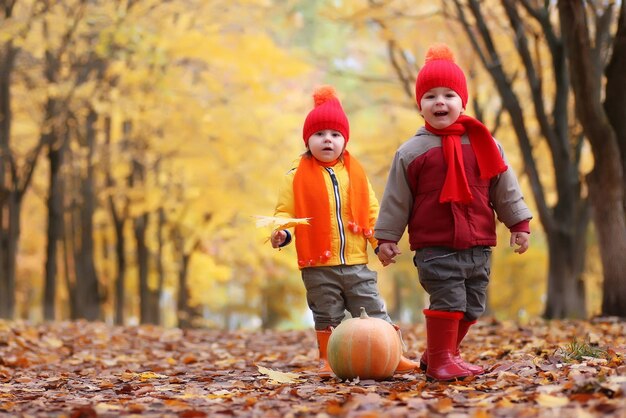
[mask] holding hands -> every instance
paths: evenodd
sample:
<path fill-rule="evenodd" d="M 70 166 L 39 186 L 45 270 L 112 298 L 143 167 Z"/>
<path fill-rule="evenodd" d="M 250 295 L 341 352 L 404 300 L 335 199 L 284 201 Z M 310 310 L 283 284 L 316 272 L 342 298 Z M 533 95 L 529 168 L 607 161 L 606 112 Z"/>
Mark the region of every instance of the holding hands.
<path fill-rule="evenodd" d="M 395 257 L 401 253 L 396 243 L 392 243 L 386 242 L 388 243 L 383 243 L 379 245 L 377 254 L 378 258 L 383 266 L 386 266 L 392 263 L 396 263 Z"/>

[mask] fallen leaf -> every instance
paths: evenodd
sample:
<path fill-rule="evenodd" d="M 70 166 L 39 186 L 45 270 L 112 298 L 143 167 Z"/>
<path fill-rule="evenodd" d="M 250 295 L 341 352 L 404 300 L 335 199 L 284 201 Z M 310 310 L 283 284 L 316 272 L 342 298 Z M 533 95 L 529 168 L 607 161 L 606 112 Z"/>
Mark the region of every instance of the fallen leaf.
<path fill-rule="evenodd" d="M 561 407 L 565 406 L 569 403 L 569 399 L 565 397 L 559 396 L 555 396 L 547 394 L 542 393 L 537 396 L 536 401 L 540 406 L 545 407 Z"/>
<path fill-rule="evenodd" d="M 259 372 L 267 376 L 272 380 L 279 383 L 294 383 L 299 381 L 299 375 L 294 373 L 286 373 L 266 368 L 261 366 L 257 366 Z"/>
<path fill-rule="evenodd" d="M 436 412 L 444 414 L 453 410 L 453 404 L 452 399 L 448 398 L 440 398 L 432 407 Z"/>
<path fill-rule="evenodd" d="M 63 346 L 63 341 L 57 338 L 53 337 L 43 337 L 42 342 L 52 348 L 59 348 Z"/>
<path fill-rule="evenodd" d="M 153 379 L 160 379 L 167 378 L 168 376 L 151 372 L 144 372 L 139 375 L 141 381 L 143 381 Z"/>

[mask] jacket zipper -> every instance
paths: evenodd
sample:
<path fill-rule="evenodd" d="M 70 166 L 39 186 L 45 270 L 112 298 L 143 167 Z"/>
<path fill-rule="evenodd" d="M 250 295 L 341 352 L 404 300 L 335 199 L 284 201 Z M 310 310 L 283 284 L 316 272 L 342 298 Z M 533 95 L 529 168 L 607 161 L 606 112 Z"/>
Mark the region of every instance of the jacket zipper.
<path fill-rule="evenodd" d="M 343 223 L 341 213 L 341 204 L 338 181 L 333 170 L 329 167 L 325 167 L 326 171 L 329 173 L 333 186 L 335 205 L 336 203 L 336 214 L 338 226 L 340 243 L 340 248 L 339 255 L 341 264 L 346 264 L 345 257 L 345 235 Z"/>

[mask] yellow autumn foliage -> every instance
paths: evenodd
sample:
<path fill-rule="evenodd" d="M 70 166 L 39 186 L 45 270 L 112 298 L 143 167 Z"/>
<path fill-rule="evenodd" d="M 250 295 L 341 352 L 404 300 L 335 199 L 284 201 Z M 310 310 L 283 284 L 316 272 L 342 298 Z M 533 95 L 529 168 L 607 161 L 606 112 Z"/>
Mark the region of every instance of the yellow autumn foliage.
<path fill-rule="evenodd" d="M 41 120 L 47 99 L 56 98 L 78 119 L 69 147 L 72 158 L 64 168 L 66 176 L 84 174 L 93 163 L 98 207 L 95 212 L 96 263 L 102 287 L 108 292 L 104 320 L 112 321 L 115 268 L 115 235 L 110 203 L 126 218 L 124 233 L 128 263 L 125 308 L 136 321 L 138 284 L 133 220 L 148 215 L 147 243 L 150 253 L 150 287 L 158 287 L 157 263 L 162 263 L 169 310 L 174 310 L 183 256 L 190 256 L 187 275 L 191 304 L 204 313 L 208 325 L 247 326 L 270 310 L 284 323 L 302 327 L 306 304 L 293 246 L 277 251 L 266 242 L 272 228 L 257 228 L 253 215 L 272 216 L 281 178 L 304 149 L 301 130 L 304 117 L 311 108 L 313 87 L 326 82 L 335 85 L 351 123 L 350 151 L 361 160 L 380 200 L 395 149 L 424 123 L 389 63 L 388 42 L 394 41 L 417 72 L 427 46 L 436 41 L 453 44 L 460 65 L 471 70 L 470 92 L 481 104 L 491 126 L 500 107 L 496 91 L 477 64 L 475 55 L 432 2 L 397 0 L 375 8 L 367 1 L 286 1 L 255 0 L 162 2 L 157 0 L 76 2 L 55 3 L 44 15 L 31 15 L 35 0 L 17 1 L 15 15 L 0 29 L 0 43 L 11 39 L 21 48 L 13 88 L 12 148 L 21 166 L 41 134 L 49 131 L 52 124 Z M 512 318 L 541 314 L 546 287 L 547 251 L 538 218 L 533 221 L 532 249 L 522 257 L 510 251 L 506 230 L 499 228 L 499 246 L 494 253 L 490 303 L 494 316 Z M 21 316 L 40 319 L 46 240 L 47 165 L 43 161 L 34 173 L 33 183 L 25 198 L 18 268 L 18 302 Z M 425 303 L 405 237 L 400 243 L 403 253 L 397 264 L 384 270 L 371 252 L 370 264 L 380 275 L 380 287 L 390 309 L 419 310 Z M 52 82 L 44 79 L 42 64 L 47 45 L 61 48 L 63 29 L 75 21 L 76 31 L 60 61 L 60 78 Z M 524 167 L 506 116 L 496 136 L 503 145 L 511 166 L 520 174 Z M 88 163 L 81 124 L 90 109 L 97 111 L 97 143 L 92 163 Z M 91 76 L 77 84 L 77 66 L 92 53 L 105 64 L 100 77 Z M 547 158 L 536 160 L 547 190 L 554 187 Z M 517 60 L 512 47 L 501 39 L 494 40 L 506 58 Z M 598 268 L 592 264 L 588 279 L 592 290 L 597 288 Z M 59 290 L 58 303 L 68 305 L 67 289 Z M 531 134 L 538 138 L 538 125 L 529 114 Z M 519 177 L 530 202 L 530 191 L 523 175 Z M 396 300 L 397 283 L 402 282 L 401 301 Z M 411 10 L 410 17 L 401 18 L 398 10 Z M 546 153 L 537 139 L 537 155 Z M 226 319 L 239 312 L 245 319 Z M 44 22 L 48 23 L 48 38 L 44 37 Z M 142 176 L 136 175 L 137 164 L 143 168 Z M 524 89 L 524 84 L 516 79 L 516 88 Z M 547 60 L 545 49 L 537 52 Z M 157 224 L 162 213 L 165 225 Z"/>

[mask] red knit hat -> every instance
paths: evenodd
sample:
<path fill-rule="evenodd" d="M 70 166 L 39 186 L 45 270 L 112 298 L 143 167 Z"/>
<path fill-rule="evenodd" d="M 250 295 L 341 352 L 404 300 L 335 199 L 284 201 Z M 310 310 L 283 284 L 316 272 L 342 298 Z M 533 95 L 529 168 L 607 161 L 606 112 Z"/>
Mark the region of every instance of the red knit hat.
<path fill-rule="evenodd" d="M 421 110 L 420 102 L 423 95 L 431 89 L 438 87 L 446 87 L 452 89 L 461 97 L 464 109 L 467 103 L 468 97 L 467 87 L 465 75 L 461 69 L 454 61 L 454 55 L 447 45 L 443 44 L 437 44 L 430 47 L 426 54 L 425 63 L 418 74 L 415 87 L 417 103 Z"/>
<path fill-rule="evenodd" d="M 308 147 L 308 140 L 310 136 L 319 131 L 328 129 L 335 130 L 341 133 L 347 144 L 349 137 L 349 123 L 346 115 L 336 95 L 335 89 L 331 86 L 321 86 L 315 90 L 313 95 L 315 108 L 310 111 L 305 120 L 303 128 L 303 138 L 305 143 Z"/>

